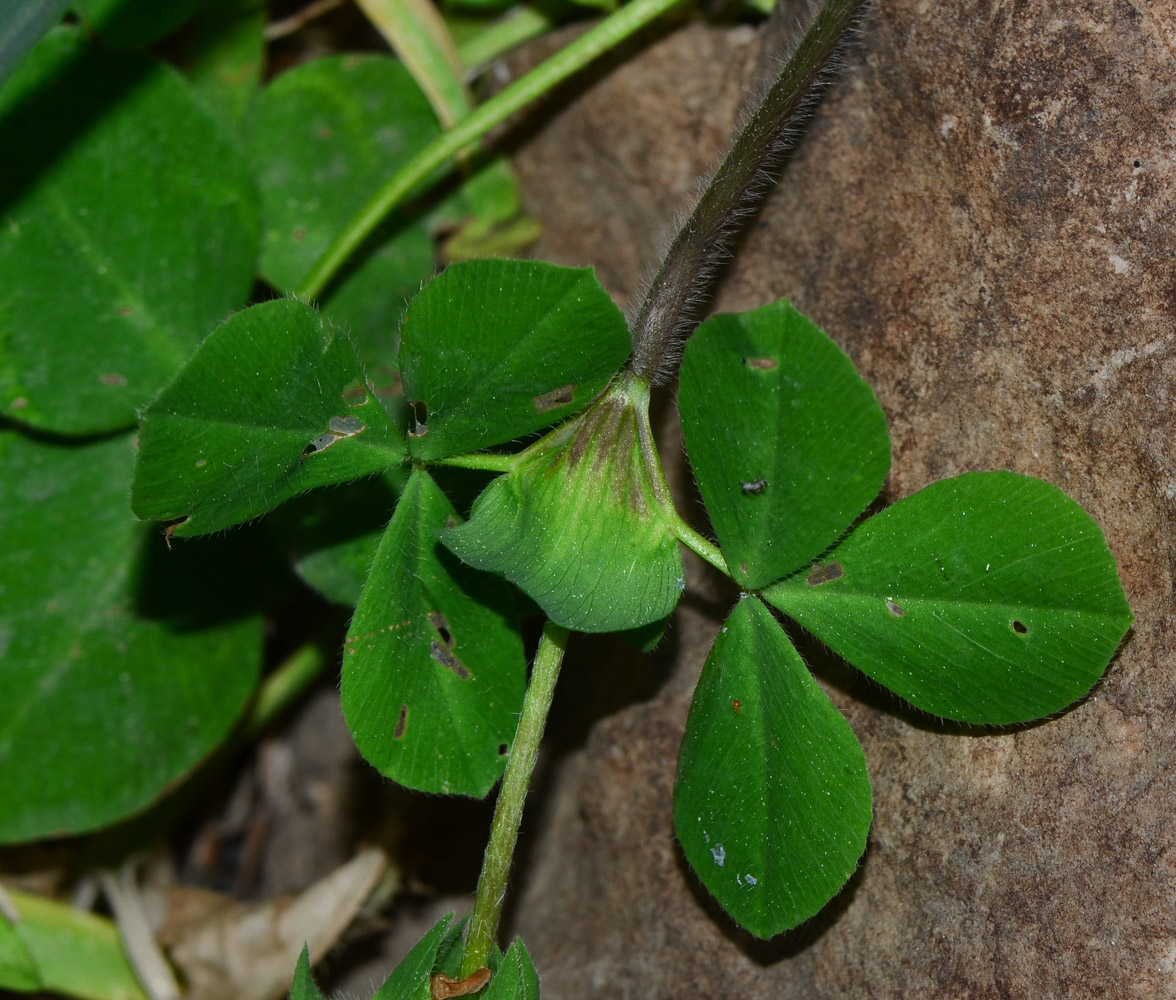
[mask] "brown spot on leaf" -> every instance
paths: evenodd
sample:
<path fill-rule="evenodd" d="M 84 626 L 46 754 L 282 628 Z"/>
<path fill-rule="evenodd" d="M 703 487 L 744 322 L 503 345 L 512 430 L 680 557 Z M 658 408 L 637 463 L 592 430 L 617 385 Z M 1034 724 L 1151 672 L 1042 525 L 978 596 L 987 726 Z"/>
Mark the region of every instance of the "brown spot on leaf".
<path fill-rule="evenodd" d="M 99 375 L 99 380 L 103 385 L 115 387 L 121 387 L 126 385 L 128 380 L 124 375 L 116 373 L 104 373 Z"/>
<path fill-rule="evenodd" d="M 388 366 L 379 366 L 369 374 L 368 387 L 372 394 L 380 398 L 394 398 L 403 395 L 403 383 L 399 371 Z"/>
<path fill-rule="evenodd" d="M 1026 635 L 1029 631 L 1028 626 L 1019 620 L 1014 620 L 1010 623 L 1013 631 L 1020 635 Z"/>
<path fill-rule="evenodd" d="M 541 414 L 553 409 L 569 404 L 573 401 L 573 395 L 576 385 L 572 383 L 533 397 L 533 403 L 537 413 Z"/>
<path fill-rule="evenodd" d="M 364 384 L 358 379 L 354 379 L 343 388 L 342 395 L 342 400 L 349 406 L 355 406 L 360 405 L 366 401 L 368 397 L 368 391 Z"/>
<path fill-rule="evenodd" d="M 758 370 L 766 371 L 775 369 L 778 365 L 778 361 L 773 358 L 766 357 L 762 358 L 742 358 L 743 364 L 751 368 Z"/>
<path fill-rule="evenodd" d="M 116 315 L 122 317 L 130 316 L 133 311 L 131 306 L 120 306 L 116 311 Z"/>
<path fill-rule="evenodd" d="M 467 668 L 453 652 L 456 640 L 444 615 L 439 612 L 428 612 L 427 618 L 431 627 L 436 631 L 439 637 L 439 641 L 433 641 L 430 646 L 431 656 L 445 667 L 452 670 L 461 679 L 468 679 L 472 676 Z"/>
<path fill-rule="evenodd" d="M 428 613 L 427 618 L 431 627 L 437 632 L 443 644 L 448 648 L 452 648 L 455 644 L 455 640 L 449 628 L 448 622 L 444 615 L 439 612 L 434 611 Z"/>
<path fill-rule="evenodd" d="M 732 700 L 731 705 L 734 713 L 738 714 L 741 709 L 741 700 L 737 698 Z"/>
<path fill-rule="evenodd" d="M 886 602 L 886 606 L 889 613 L 895 617 L 900 618 L 905 615 L 905 610 L 900 605 L 893 601 L 888 599 Z"/>
<path fill-rule="evenodd" d="M 307 229 L 304 227 L 297 227 L 293 232 L 293 238 L 296 242 L 300 242 L 306 238 L 307 234 Z"/>
<path fill-rule="evenodd" d="M 840 578 L 845 575 L 842 565 L 838 562 L 833 562 L 827 565 L 815 568 L 806 579 L 806 583 L 810 586 L 816 587 Z"/>
<path fill-rule="evenodd" d="M 400 708 L 399 712 L 393 733 L 393 739 L 398 740 L 402 739 L 405 735 L 408 712 L 408 708 L 407 704 L 402 704 Z"/>
<path fill-rule="evenodd" d="M 432 658 L 455 673 L 462 680 L 468 679 L 472 676 L 469 671 L 451 649 L 439 642 L 435 641 L 430 644 L 430 651 Z"/>

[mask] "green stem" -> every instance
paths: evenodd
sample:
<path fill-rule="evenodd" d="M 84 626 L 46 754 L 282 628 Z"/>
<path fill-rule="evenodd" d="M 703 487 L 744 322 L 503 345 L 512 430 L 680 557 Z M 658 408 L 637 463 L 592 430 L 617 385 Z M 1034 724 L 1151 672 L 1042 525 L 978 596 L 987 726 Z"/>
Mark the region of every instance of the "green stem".
<path fill-rule="evenodd" d="M 556 17 L 541 6 L 521 5 L 504 15 L 499 21 L 484 28 L 457 49 L 463 67 L 467 73 L 480 70 L 484 65 L 525 41 L 545 33 L 557 25 Z"/>
<path fill-rule="evenodd" d="M 388 214 L 422 183 L 476 140 L 564 80 L 678 4 L 683 0 L 632 0 L 599 24 L 475 110 L 423 150 L 387 181 L 334 240 L 297 289 L 297 295 L 305 299 L 317 298 L 346 261 L 375 230 Z"/>
<path fill-rule="evenodd" d="M 549 622 L 545 626 L 535 659 L 518 726 L 497 802 L 464 950 L 461 975 L 464 979 L 487 964 L 495 942 L 510 869 L 526 796 L 569 635 L 567 629 Z"/>
<path fill-rule="evenodd" d="M 322 672 L 327 662 L 327 656 L 319 642 L 311 641 L 301 646 L 273 670 L 265 679 L 252 706 L 239 731 L 240 738 L 244 740 L 255 737 L 279 714 L 311 686 Z"/>
<path fill-rule="evenodd" d="M 671 522 L 671 527 L 679 541 L 725 575 L 730 576 L 730 571 L 720 549 L 692 528 L 675 512 L 674 518 Z"/>
<path fill-rule="evenodd" d="M 829 71 L 866 0 L 826 0 L 752 117 L 736 136 L 727 155 L 668 250 L 632 325 L 634 350 L 628 368 L 635 374 L 655 382 L 671 375 L 679 359 L 682 342 L 694 324 L 694 315 L 712 286 L 719 263 L 728 257 L 731 244 L 743 221 L 757 208 L 771 187 L 777 168 L 802 135 L 798 126 L 810 112 L 817 95 L 832 77 Z"/>

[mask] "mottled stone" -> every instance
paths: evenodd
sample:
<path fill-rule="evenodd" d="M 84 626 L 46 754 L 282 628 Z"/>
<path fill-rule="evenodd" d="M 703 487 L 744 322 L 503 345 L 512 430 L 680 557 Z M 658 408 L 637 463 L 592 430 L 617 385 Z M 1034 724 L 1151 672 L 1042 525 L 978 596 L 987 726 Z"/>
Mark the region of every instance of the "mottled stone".
<path fill-rule="evenodd" d="M 707 899 L 685 867 L 669 826 L 675 759 L 693 683 L 718 620 L 694 608 L 679 613 L 677 669 L 653 699 L 598 722 L 584 749 L 566 760 L 530 857 L 517 919 L 552 998 L 1001 997 L 1176 997 L 1176 663 L 1173 596 L 1176 465 L 1176 21 L 1169 6 L 1119 0 L 988 0 L 946 4 L 892 0 L 877 5 L 843 77 L 823 104 L 806 141 L 740 249 L 718 296 L 719 309 L 743 309 L 786 295 L 841 343 L 877 390 L 894 436 L 891 499 L 965 470 L 1005 468 L 1049 479 L 1085 506 L 1105 529 L 1137 620 L 1105 679 L 1087 700 L 1053 721 L 1009 731 L 965 732 L 915 716 L 851 673 L 817 658 L 815 668 L 864 744 L 875 789 L 875 821 L 866 858 L 848 890 L 807 926 L 765 945 L 738 933 Z M 592 263 L 622 301 L 632 294 L 646 257 L 729 125 L 753 56 L 745 33 L 691 26 L 673 33 L 610 73 L 547 122 L 517 158 L 531 207 L 549 227 L 537 254 L 570 263 Z"/>

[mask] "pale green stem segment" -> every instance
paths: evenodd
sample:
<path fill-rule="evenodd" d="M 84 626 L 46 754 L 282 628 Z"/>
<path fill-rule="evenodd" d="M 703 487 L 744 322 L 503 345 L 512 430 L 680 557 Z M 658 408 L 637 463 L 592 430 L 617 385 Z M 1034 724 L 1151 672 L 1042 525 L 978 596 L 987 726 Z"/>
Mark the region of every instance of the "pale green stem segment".
<path fill-rule="evenodd" d="M 717 569 L 725 575 L 730 576 L 730 571 L 720 549 L 693 529 L 675 512 L 670 525 L 672 530 L 681 543 Z"/>
<path fill-rule="evenodd" d="M 467 75 L 475 74 L 485 65 L 509 50 L 530 39 L 543 34 L 555 27 L 557 22 L 553 16 L 542 9 L 527 5 L 519 5 L 496 22 L 479 31 L 466 42 L 458 46 L 458 53 L 463 68 Z"/>
<path fill-rule="evenodd" d="M 589 31 L 468 115 L 421 152 L 388 180 L 335 239 L 302 282 L 296 294 L 307 301 L 317 298 L 348 258 L 396 207 L 423 182 L 487 132 L 613 47 L 683 1 L 681 0 L 633 0 Z"/>
<path fill-rule="evenodd" d="M 473 453 L 469 454 L 430 460 L 430 464 L 434 465 L 455 467 L 481 471 L 502 472 L 508 472 L 513 469 L 517 456 L 512 455 L 485 453 Z"/>
<path fill-rule="evenodd" d="M 266 677 L 250 710 L 242 725 L 241 736 L 247 739 L 256 736 L 279 714 L 305 692 L 321 674 L 327 663 L 327 658 L 321 645 L 312 641 L 301 646 Z"/>
<path fill-rule="evenodd" d="M 461 977 L 466 977 L 487 965 L 494 945 L 525 800 L 569 635 L 568 630 L 549 622 L 545 625 L 532 669 L 519 723 L 498 797 L 463 954 Z"/>

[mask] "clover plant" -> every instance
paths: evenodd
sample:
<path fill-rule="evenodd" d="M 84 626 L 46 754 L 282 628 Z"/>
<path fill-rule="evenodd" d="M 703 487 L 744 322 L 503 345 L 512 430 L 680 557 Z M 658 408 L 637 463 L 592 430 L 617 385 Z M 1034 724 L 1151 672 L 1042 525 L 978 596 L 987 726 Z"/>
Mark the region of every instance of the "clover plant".
<path fill-rule="evenodd" d="M 326 58 L 287 73 L 235 110 L 242 143 L 176 73 L 142 55 L 105 53 L 72 28 L 50 33 L 3 90 L 5 149 L 26 149 L 0 249 L 0 275 L 10 290 L 0 357 L 0 394 L 14 423 L 0 434 L 6 538 L 0 552 L 6 579 L 27 578 L 3 633 L 13 665 L 0 725 L 4 799 L 20 805 L 0 826 L 5 841 L 95 828 L 140 807 L 220 740 L 256 680 L 257 615 L 247 607 L 185 621 L 184 594 L 140 598 L 143 576 L 223 556 L 227 530 L 279 509 L 265 520 L 309 582 L 356 607 L 343 648 L 342 709 L 361 754 L 389 780 L 425 792 L 483 797 L 502 782 L 477 900 L 468 925 L 446 918 L 424 937 L 375 997 L 537 997 L 539 980 L 520 941 L 501 954 L 494 945 L 518 821 L 564 650 L 573 632 L 623 632 L 645 647 L 655 644 L 684 591 L 683 545 L 731 579 L 739 593 L 703 667 L 681 742 L 673 826 L 691 868 L 734 921 L 763 938 L 809 919 L 839 891 L 861 860 L 871 819 L 871 791 L 861 746 L 780 625 L 786 615 L 901 699 L 938 717 L 982 724 L 1019 723 L 1060 712 L 1100 678 L 1132 618 L 1100 528 L 1055 486 L 1010 472 L 975 472 L 936 483 L 862 520 L 889 473 L 890 447 L 882 408 L 840 347 L 785 301 L 695 324 L 694 310 L 742 217 L 755 205 L 860 5 L 832 0 L 823 8 L 674 242 L 631 324 L 588 270 L 503 258 L 454 262 L 418 292 L 399 321 L 396 299 L 431 267 L 427 218 L 390 214 L 447 143 L 401 65 L 385 59 Z M 649 417 L 650 385 L 676 375 L 685 448 L 716 540 L 705 538 L 678 514 L 659 460 Z M 68 740 L 47 752 L 37 727 L 60 722 L 103 730 L 99 744 L 120 770 L 89 766 L 39 787 L 40 767 L 65 775 L 79 756 Z M 21 137 L 60 106 L 99 121 L 52 164 Z M 144 158 L 159 172 L 159 214 L 120 231 L 96 222 L 136 195 Z M 85 551 L 84 565 L 39 574 L 33 565 L 53 543 Z M 535 606 L 547 620 L 529 674 L 519 618 Z M 113 501 L 129 487 L 137 518 L 165 523 L 169 553 Z M 255 254 L 261 275 L 285 295 L 244 308 Z M 291 996 L 318 998 L 304 953 Z M 87 708 L 81 702 L 116 672 L 115 693 Z M 460 192 L 433 217 L 459 217 L 472 201 Z M 491 475 L 465 515 L 462 495 Z M 83 288 L 76 296 L 52 294 L 64 280 Z M 400 162 L 407 169 L 381 188 L 383 172 Z M 28 264 L 57 255 L 56 271 Z M 179 540 L 213 533 L 216 545 Z M 96 78 L 119 93 L 93 93 Z"/>

